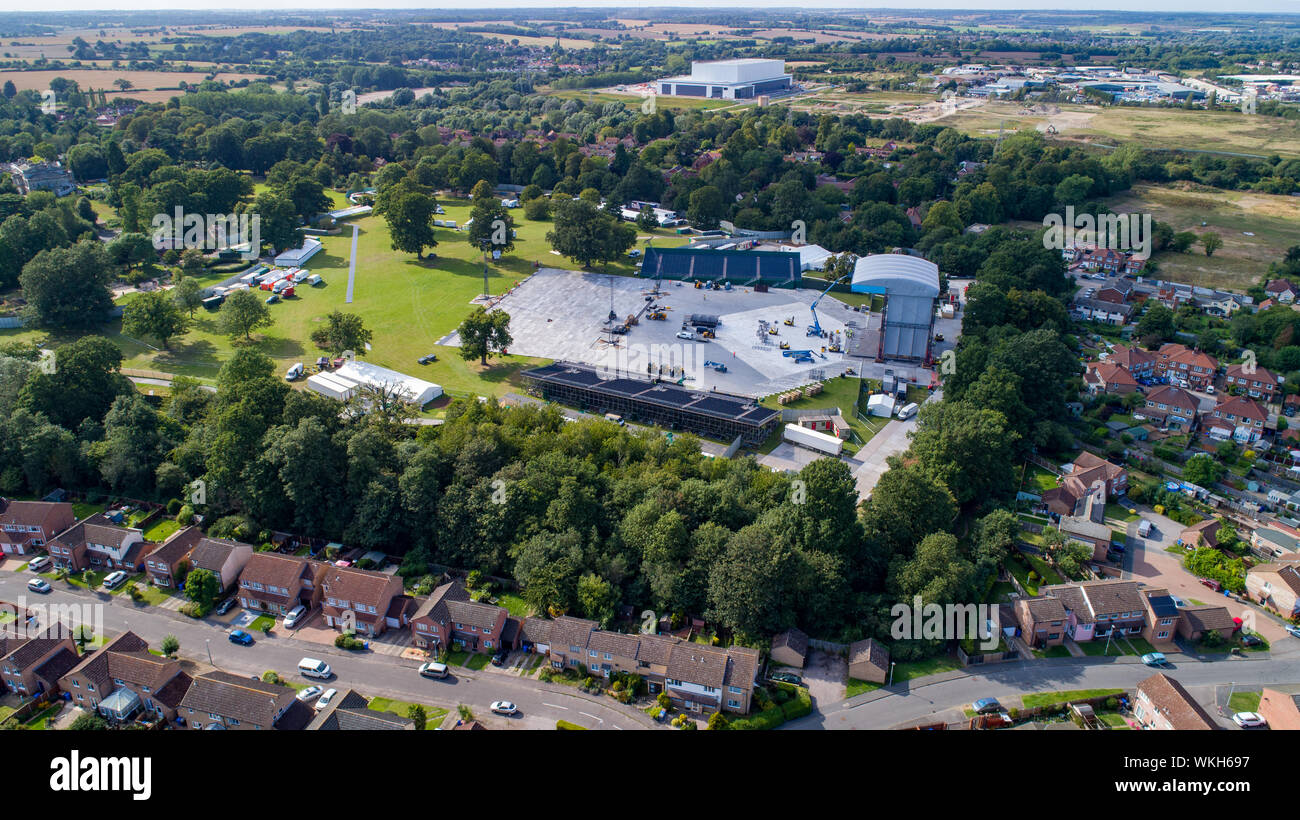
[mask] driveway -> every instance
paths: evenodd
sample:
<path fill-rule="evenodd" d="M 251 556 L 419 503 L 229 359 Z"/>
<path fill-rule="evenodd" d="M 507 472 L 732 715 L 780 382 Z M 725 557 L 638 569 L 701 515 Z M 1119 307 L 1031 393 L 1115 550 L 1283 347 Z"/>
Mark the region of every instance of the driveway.
<path fill-rule="evenodd" d="M 846 690 L 847 672 L 847 661 L 839 655 L 813 649 L 810 653 L 802 675 L 804 683 L 809 690 L 815 708 L 827 707 L 844 699 Z"/>

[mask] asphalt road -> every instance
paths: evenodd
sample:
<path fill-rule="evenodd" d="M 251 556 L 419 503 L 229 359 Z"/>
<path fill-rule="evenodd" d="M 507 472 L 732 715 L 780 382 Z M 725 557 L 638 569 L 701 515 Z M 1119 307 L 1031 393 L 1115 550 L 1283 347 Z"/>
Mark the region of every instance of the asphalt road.
<path fill-rule="evenodd" d="M 428 680 L 417 675 L 418 662 L 370 652 L 349 652 L 329 646 L 282 636 L 267 637 L 255 632 L 256 643 L 248 648 L 228 641 L 226 625 L 213 619 L 195 620 L 173 611 L 131 603 L 130 598 L 74 590 L 55 580 L 52 593 L 40 595 L 25 589 L 29 574 L 0 571 L 0 600 L 29 606 L 56 604 L 102 604 L 103 629 L 109 636 L 131 629 L 158 649 L 164 636 L 171 633 L 180 640 L 180 655 L 207 671 L 211 666 L 239 674 L 258 675 L 274 669 L 287 679 L 310 682 L 297 673 L 297 664 L 305 655 L 326 660 L 337 676 L 323 685 L 327 687 L 351 687 L 368 696 L 382 696 L 450 709 L 449 726 L 453 723 L 458 704 L 468 705 L 476 718 L 493 728 L 554 729 L 559 718 L 593 729 L 659 728 L 646 714 L 603 697 L 588 696 L 573 687 L 520 678 L 516 673 L 488 668 L 476 672 L 453 666 L 453 674 L 443 680 Z M 496 700 L 512 701 L 521 713 L 511 718 L 490 714 L 489 705 Z"/>

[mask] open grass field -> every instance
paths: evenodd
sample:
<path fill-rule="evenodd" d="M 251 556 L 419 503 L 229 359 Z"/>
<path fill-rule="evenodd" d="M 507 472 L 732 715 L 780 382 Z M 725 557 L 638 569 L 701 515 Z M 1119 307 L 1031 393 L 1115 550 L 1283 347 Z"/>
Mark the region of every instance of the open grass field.
<path fill-rule="evenodd" d="M 233 82 L 244 78 L 252 81 L 261 79 L 263 75 L 228 72 L 178 72 L 130 70 L 110 67 L 30 71 L 0 71 L 0 84 L 11 80 L 18 90 L 46 90 L 53 79 L 62 78 L 76 82 L 81 90 L 105 90 L 110 99 L 120 97 L 147 102 L 163 102 L 180 94 L 178 87 L 181 82 L 194 85 L 206 79 L 215 79 L 222 82 Z M 119 78 L 130 82 L 132 87 L 123 92 L 113 85 Z"/>
<path fill-rule="evenodd" d="M 580 89 L 564 89 L 547 92 L 549 95 L 564 99 L 579 99 L 585 104 L 601 104 L 611 102 L 622 102 L 630 109 L 637 109 L 642 103 L 643 98 L 640 94 Z M 690 109 L 713 110 L 736 105 L 736 100 L 716 100 L 658 95 L 655 99 L 656 105 L 665 108 L 683 110 Z"/>
<path fill-rule="evenodd" d="M 325 278 L 324 286 L 299 288 L 300 295 L 269 306 L 275 325 L 254 334 L 253 341 L 231 341 L 219 331 L 217 314 L 199 310 L 191 331 L 170 341 L 169 349 L 159 349 L 155 340 L 132 339 L 122 335 L 118 321 L 101 331 L 120 346 L 126 355 L 125 368 L 193 376 L 210 382 L 237 346 L 249 345 L 271 356 L 282 371 L 297 361 L 312 362 L 320 353 L 310 341 L 310 333 L 334 309 L 360 314 L 375 336 L 366 360 L 435 382 L 452 395 L 499 395 L 520 389 L 517 372 L 545 360 L 516 356 L 492 357 L 487 368 L 461 359 L 457 348 L 435 345 L 472 311 L 471 299 L 483 291 L 483 266 L 480 251 L 467 243 L 464 232 L 437 228 L 436 257 L 417 261 L 412 255 L 393 252 L 386 224 L 379 216 L 355 221 L 360 229 L 354 303 L 345 305 L 348 264 L 351 253 L 351 227 L 345 226 L 342 235 L 321 237 L 325 248 L 310 261 L 307 268 Z M 532 274 L 535 261 L 546 267 L 578 269 L 574 262 L 551 253 L 545 235 L 553 223 L 525 221 L 517 210 L 516 251 L 489 267 L 489 288 L 497 296 Z M 442 200 L 447 218 L 463 225 L 472 210 L 467 200 Z M 0 331 L 0 340 L 31 341 L 48 337 L 40 331 Z M 665 230 L 654 231 L 655 245 L 674 246 L 687 241 Z M 631 274 L 635 269 L 630 259 L 609 264 L 607 273 Z M 418 365 L 417 358 L 435 352 L 439 361 L 426 366 Z M 229 274 L 205 274 L 203 284 L 213 284 Z M 650 234 L 639 232 L 639 248 Z M 130 294 L 119 300 L 124 303 L 135 297 Z"/>

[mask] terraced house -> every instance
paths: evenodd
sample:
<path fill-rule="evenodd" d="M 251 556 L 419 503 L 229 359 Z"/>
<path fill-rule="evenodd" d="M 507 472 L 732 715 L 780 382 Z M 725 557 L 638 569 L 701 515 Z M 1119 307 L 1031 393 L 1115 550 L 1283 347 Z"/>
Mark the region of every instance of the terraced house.
<path fill-rule="evenodd" d="M 24 697 L 34 697 L 44 692 L 57 692 L 59 679 L 79 662 L 75 644 L 71 636 L 54 631 L 33 637 L 0 637 L 0 672 L 3 676 L 4 689 Z"/>
<path fill-rule="evenodd" d="M 425 600 L 418 605 L 411 619 L 412 645 L 425 650 L 431 654 L 453 646 L 469 652 L 485 651 L 494 653 L 503 647 L 512 648 L 506 632 L 509 619 L 507 610 L 502 607 L 471 601 L 466 590 L 459 583 L 451 582 L 440 586 Z"/>
<path fill-rule="evenodd" d="M 742 647 L 711 647 L 668 636 L 617 633 L 600 630 L 594 621 L 565 616 L 552 621 L 549 639 L 549 656 L 552 667 L 580 669 L 595 677 L 608 677 L 621 672 L 636 674 L 645 679 L 652 694 L 667 692 L 675 707 L 688 712 L 705 713 L 723 711 L 743 714 L 749 711 L 759 660 L 758 650 Z"/>
<path fill-rule="evenodd" d="M 400 608 L 395 616 L 390 611 L 396 599 L 405 599 L 402 582 L 399 576 L 351 568 L 328 566 L 321 581 L 322 609 L 326 624 L 340 631 L 353 630 L 359 635 L 378 636 L 391 626 L 401 628 L 409 624 L 404 608 Z"/>
<path fill-rule="evenodd" d="M 0 553 L 8 555 L 26 555 L 38 548 L 44 547 L 56 534 L 69 528 L 75 521 L 72 504 L 64 502 L 18 501 L 0 498 Z"/>
<path fill-rule="evenodd" d="M 1066 634 L 1077 642 L 1141 634 L 1146 627 L 1146 607 L 1137 584 L 1131 581 L 1111 580 L 1099 580 L 1047 586 L 1040 588 L 1041 597 L 1053 597 L 1060 601 L 1066 613 L 1065 626 Z"/>
<path fill-rule="evenodd" d="M 1212 384 L 1219 365 L 1217 359 L 1204 353 L 1190 349 L 1183 345 L 1174 343 L 1165 343 L 1156 352 L 1156 373 L 1176 386 L 1203 391 Z"/>
<path fill-rule="evenodd" d="M 296 556 L 286 556 L 271 552 L 259 552 L 250 557 L 239 576 L 238 596 L 239 606 L 249 610 L 283 615 L 299 605 L 312 609 L 320 604 L 326 565 Z"/>

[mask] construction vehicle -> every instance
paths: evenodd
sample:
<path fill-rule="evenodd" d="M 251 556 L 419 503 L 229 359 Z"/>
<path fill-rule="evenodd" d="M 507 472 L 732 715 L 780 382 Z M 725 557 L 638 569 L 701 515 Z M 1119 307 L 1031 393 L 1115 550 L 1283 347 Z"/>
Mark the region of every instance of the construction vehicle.
<path fill-rule="evenodd" d="M 780 341 L 779 348 L 784 351 L 789 350 L 790 346 L 788 342 Z"/>
<path fill-rule="evenodd" d="M 783 323 L 784 325 L 793 327 L 795 323 L 793 318 L 795 317 L 791 316 L 785 319 Z"/>
<path fill-rule="evenodd" d="M 656 311 L 648 314 L 647 317 L 650 320 L 666 320 L 666 313 L 662 311 Z"/>
<path fill-rule="evenodd" d="M 625 322 L 625 326 L 630 327 L 639 324 L 638 318 L 633 314 L 629 314 Z"/>
<path fill-rule="evenodd" d="M 814 301 L 810 307 L 814 323 L 807 328 L 807 336 L 811 337 L 813 336 L 822 337 L 826 334 L 821 327 L 817 315 L 816 308 L 820 302 L 833 287 L 846 279 L 850 278 L 854 274 L 848 273 L 838 278 L 827 287 Z"/>
<path fill-rule="evenodd" d="M 709 361 L 705 360 L 704 365 L 706 367 L 710 367 L 720 373 L 726 373 L 728 370 L 725 364 L 719 362 Z"/>
<path fill-rule="evenodd" d="M 694 281 L 694 286 L 696 289 L 700 289 L 703 287 L 703 283 L 699 280 L 695 280 L 697 281 Z"/>
<path fill-rule="evenodd" d="M 779 332 L 776 327 L 770 325 L 767 332 L 771 335 L 779 335 Z"/>

